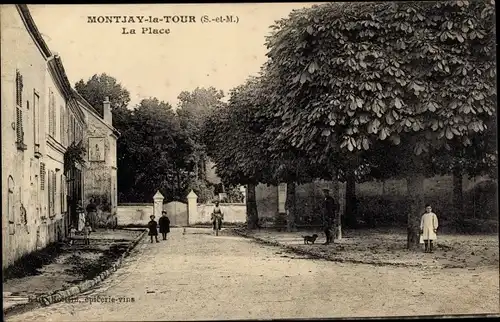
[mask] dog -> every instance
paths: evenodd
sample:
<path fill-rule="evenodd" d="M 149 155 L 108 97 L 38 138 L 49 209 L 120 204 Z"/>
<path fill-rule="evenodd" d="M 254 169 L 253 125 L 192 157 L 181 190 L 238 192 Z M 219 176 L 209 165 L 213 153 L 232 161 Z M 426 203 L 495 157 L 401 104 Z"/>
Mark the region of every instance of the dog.
<path fill-rule="evenodd" d="M 318 237 L 318 235 L 316 234 L 311 235 L 313 236 L 307 236 L 309 235 L 303 236 L 302 236 L 304 239 L 304 244 L 310 244 L 308 243 L 314 244 L 316 240 Z"/>

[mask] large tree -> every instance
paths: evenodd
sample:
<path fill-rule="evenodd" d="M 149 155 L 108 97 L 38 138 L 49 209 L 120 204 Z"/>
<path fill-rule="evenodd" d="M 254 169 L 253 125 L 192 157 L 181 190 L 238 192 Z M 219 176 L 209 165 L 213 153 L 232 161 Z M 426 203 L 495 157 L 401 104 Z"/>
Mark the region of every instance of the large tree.
<path fill-rule="evenodd" d="M 81 95 L 88 101 L 101 116 L 103 116 L 103 102 L 107 96 L 111 102 L 112 111 L 122 108 L 126 108 L 130 102 L 130 92 L 125 88 L 113 77 L 104 73 L 99 75 L 95 74 L 86 81 L 82 79 L 75 84 L 75 88 L 78 92 Z"/>
<path fill-rule="evenodd" d="M 203 126 L 203 136 L 208 155 L 216 163 L 216 172 L 223 182 L 230 185 L 242 184 L 247 186 L 247 224 L 249 229 L 257 228 L 258 216 L 255 194 L 255 188 L 258 183 L 263 181 L 264 177 L 269 176 L 270 170 L 266 161 L 266 142 L 259 137 L 262 132 L 261 124 L 254 122 L 254 114 L 259 105 L 259 97 L 262 93 L 259 89 L 260 81 L 255 78 L 251 78 L 244 84 L 233 89 L 230 94 L 229 104 L 221 105 L 210 113 Z"/>
<path fill-rule="evenodd" d="M 277 22 L 274 33 L 267 40 L 269 61 L 267 68 L 279 84 L 274 94 L 273 112 L 281 121 L 279 138 L 308 153 L 312 158 L 319 159 L 338 153 L 346 154 L 361 150 L 378 150 L 384 146 L 386 158 L 399 165 L 399 175 L 406 177 L 412 200 L 408 218 L 408 248 L 418 245 L 418 227 L 423 201 L 423 181 L 431 162 L 431 156 L 454 148 L 453 141 L 467 147 L 475 135 L 485 130 L 485 124 L 495 112 L 496 88 L 495 84 L 494 1 L 442 1 L 438 2 L 343 3 L 330 3 L 292 12 L 289 18 Z"/>
<path fill-rule="evenodd" d="M 156 191 L 160 190 L 167 200 L 184 199 L 189 181 L 189 173 L 192 169 L 189 158 L 192 151 L 187 141 L 187 137 L 181 130 L 179 122 L 170 104 L 154 98 L 143 99 L 137 107 L 132 111 L 127 128 L 122 131 L 123 146 L 122 153 L 119 157 L 119 165 L 123 165 L 124 169 L 120 170 L 125 176 L 120 182 L 123 193 L 132 201 L 148 201 Z"/>
<path fill-rule="evenodd" d="M 206 176 L 205 170 L 206 162 L 206 151 L 202 138 L 202 127 L 208 114 L 219 105 L 223 104 L 221 100 L 224 96 L 223 92 L 212 87 L 206 88 L 197 87 L 192 92 L 186 91 L 181 92 L 178 97 L 179 102 L 176 112 L 180 122 L 180 126 L 186 134 L 189 141 L 193 149 L 192 161 L 195 166 L 195 178 L 204 181 Z"/>

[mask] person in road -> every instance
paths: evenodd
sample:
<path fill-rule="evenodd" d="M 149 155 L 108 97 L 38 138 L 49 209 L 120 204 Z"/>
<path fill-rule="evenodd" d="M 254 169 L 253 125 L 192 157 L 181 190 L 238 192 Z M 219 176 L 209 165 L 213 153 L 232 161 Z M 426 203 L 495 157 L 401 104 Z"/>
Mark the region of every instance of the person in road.
<path fill-rule="evenodd" d="M 89 223 L 87 222 L 86 221 L 84 228 L 83 227 L 84 243 L 86 245 L 90 245 L 90 241 L 89 237 L 92 231 L 92 228 L 91 228 Z"/>
<path fill-rule="evenodd" d="M 425 246 L 424 252 L 429 253 L 433 253 L 433 241 L 437 239 L 438 219 L 436 213 L 432 212 L 432 208 L 428 203 L 425 207 L 425 212 L 422 216 L 421 219 L 420 229 L 420 233 L 424 242 L 424 248 Z"/>
<path fill-rule="evenodd" d="M 87 215 L 86 222 L 88 222 L 89 223 L 92 230 L 94 232 L 96 231 L 97 217 L 97 206 L 95 203 L 95 202 L 94 198 L 90 198 L 89 204 L 87 205 L 86 209 Z"/>
<path fill-rule="evenodd" d="M 327 245 L 334 242 L 334 235 L 333 233 L 335 217 L 336 207 L 336 202 L 330 194 L 329 189 L 323 189 L 324 194 L 323 207 L 323 230 L 325 234 L 326 242 L 323 244 Z"/>
<path fill-rule="evenodd" d="M 156 221 L 154 220 L 156 216 L 152 215 L 151 214 L 150 219 L 151 219 L 148 224 L 149 231 L 148 235 L 150 236 L 151 243 L 153 243 L 153 236 L 158 244 L 159 243 L 158 236 L 158 225 Z"/>
<path fill-rule="evenodd" d="M 81 201 L 78 201 L 76 208 L 76 212 L 78 216 L 78 220 L 77 231 L 82 231 L 85 226 L 86 220 L 85 216 L 85 212 L 82 206 Z"/>
<path fill-rule="evenodd" d="M 219 205 L 219 201 L 217 201 L 216 200 L 214 209 L 211 217 L 213 228 L 214 231 L 216 228 L 216 219 L 218 222 L 218 230 L 221 230 L 222 226 L 222 221 L 224 217 L 224 215 L 220 206 Z"/>
<path fill-rule="evenodd" d="M 167 235 L 170 231 L 170 221 L 168 217 L 167 218 L 167 213 L 164 209 L 164 211 L 162 211 L 162 215 L 158 221 L 160 233 L 162 234 L 162 239 L 165 240 L 167 239 Z"/>

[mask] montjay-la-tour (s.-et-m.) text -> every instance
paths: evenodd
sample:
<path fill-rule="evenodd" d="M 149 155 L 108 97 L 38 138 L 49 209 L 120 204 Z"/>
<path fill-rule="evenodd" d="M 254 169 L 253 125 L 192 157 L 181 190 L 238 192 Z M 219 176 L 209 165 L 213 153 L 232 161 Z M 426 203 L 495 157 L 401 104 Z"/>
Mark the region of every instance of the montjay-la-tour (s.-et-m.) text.
<path fill-rule="evenodd" d="M 235 15 L 218 15 L 214 16 L 202 15 L 198 17 L 191 15 L 178 15 L 152 16 L 136 15 L 132 16 L 116 15 L 108 15 L 104 16 L 87 16 L 87 23 L 98 24 L 130 24 L 153 23 L 181 24 L 192 23 L 239 23 L 239 17 Z"/>

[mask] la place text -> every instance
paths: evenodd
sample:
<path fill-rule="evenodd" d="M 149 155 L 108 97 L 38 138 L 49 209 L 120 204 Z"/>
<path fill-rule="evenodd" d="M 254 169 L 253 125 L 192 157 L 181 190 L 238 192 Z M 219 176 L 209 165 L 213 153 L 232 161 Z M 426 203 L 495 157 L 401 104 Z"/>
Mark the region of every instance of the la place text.
<path fill-rule="evenodd" d="M 123 27 L 122 30 L 122 34 L 126 35 L 131 34 L 133 35 L 136 34 L 159 35 L 166 35 L 170 34 L 170 29 L 166 28 L 161 28 L 143 27 L 139 29 L 133 28 L 129 28 Z"/>

